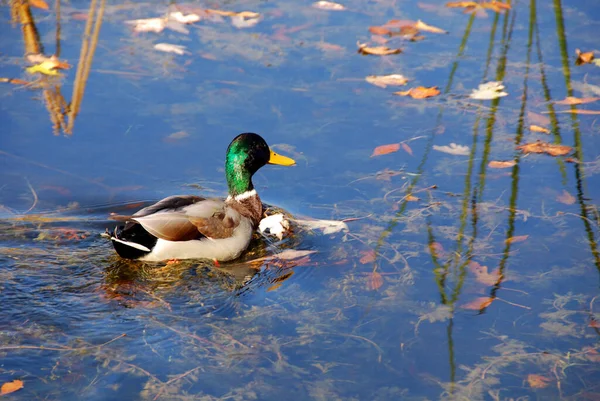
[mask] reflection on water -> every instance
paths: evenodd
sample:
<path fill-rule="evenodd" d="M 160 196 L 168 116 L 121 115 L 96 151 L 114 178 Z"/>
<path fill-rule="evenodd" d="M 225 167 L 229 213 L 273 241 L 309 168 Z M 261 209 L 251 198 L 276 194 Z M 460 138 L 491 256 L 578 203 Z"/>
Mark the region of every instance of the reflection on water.
<path fill-rule="evenodd" d="M 599 145 L 595 117 L 600 76 L 594 63 L 576 65 L 573 48 L 594 49 L 595 6 L 531 2 L 502 7 L 487 2 L 462 11 L 431 3 L 348 2 L 342 11 L 289 2 L 220 6 L 92 3 L 84 5 L 56 2 L 43 11 L 32 2 L 11 1 L 2 17 L 3 79 L 0 91 L 3 128 L 0 139 L 0 384 L 22 379 L 24 387 L 8 398 L 184 400 L 251 399 L 484 399 L 495 400 L 541 398 L 591 399 L 597 396 L 600 327 L 597 186 Z M 298 216 L 347 221 L 350 231 L 332 233 L 297 227 L 281 241 L 257 234 L 242 259 L 220 265 L 194 260 L 150 264 L 119 259 L 101 233 L 115 224 L 107 216 L 139 209 L 152 200 L 179 193 L 224 196 L 223 149 L 241 131 L 259 131 L 274 147 L 300 162 L 284 176 L 275 168 L 257 173 L 255 184 L 263 199 Z M 368 75 L 404 74 L 410 87 L 438 85 L 442 95 L 427 100 L 393 96 L 398 87 L 375 87 L 363 80 Z M 502 81 L 509 96 L 485 101 L 468 98 L 471 89 L 486 81 Z M 571 147 L 567 155 L 526 154 L 517 147 L 537 141 Z M 355 41 L 403 49 L 405 53 L 387 56 L 358 55 Z M 447 36 L 414 29 L 417 19 L 451 31 Z M 153 18 L 161 30 L 146 32 L 126 21 Z M 183 55 L 156 51 L 158 43 L 186 47 Z M 174 20 L 173 11 L 201 18 L 190 24 Z M 73 68 L 40 66 L 42 56 Z"/>

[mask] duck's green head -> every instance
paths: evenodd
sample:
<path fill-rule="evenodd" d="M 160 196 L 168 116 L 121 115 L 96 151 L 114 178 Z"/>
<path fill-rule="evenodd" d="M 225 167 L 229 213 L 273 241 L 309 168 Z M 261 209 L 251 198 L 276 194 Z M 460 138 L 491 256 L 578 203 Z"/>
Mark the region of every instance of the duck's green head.
<path fill-rule="evenodd" d="M 271 150 L 264 139 L 260 135 L 253 133 L 244 133 L 239 135 L 232 141 L 227 150 L 225 167 L 226 177 L 230 196 L 234 196 L 253 190 L 252 178 L 253 174 L 266 164 L 275 164 L 289 166 L 296 164 L 293 159 L 279 155 Z"/>

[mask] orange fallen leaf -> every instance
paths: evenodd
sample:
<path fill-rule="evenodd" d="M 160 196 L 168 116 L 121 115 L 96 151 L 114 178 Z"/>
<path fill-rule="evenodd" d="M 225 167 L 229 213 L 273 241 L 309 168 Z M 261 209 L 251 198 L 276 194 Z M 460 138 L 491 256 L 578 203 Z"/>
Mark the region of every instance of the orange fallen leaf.
<path fill-rule="evenodd" d="M 427 88 L 427 87 L 420 86 L 418 87 L 409 89 L 408 91 L 402 91 L 394 92 L 395 95 L 406 96 L 410 96 L 415 99 L 422 99 L 436 96 L 440 94 L 439 90 L 436 86 Z"/>
<path fill-rule="evenodd" d="M 530 127 L 529 127 L 532 132 L 537 132 L 541 133 L 550 134 L 550 130 L 546 128 L 540 126 L 534 125 L 530 125 Z"/>
<path fill-rule="evenodd" d="M 566 105 L 576 105 L 589 103 L 594 102 L 598 100 L 600 100 L 600 97 L 583 98 L 571 97 L 566 97 L 565 99 L 560 101 L 556 101 L 555 104 Z"/>
<path fill-rule="evenodd" d="M 383 155 L 396 152 L 400 149 L 400 144 L 396 143 L 392 144 L 382 145 L 375 148 L 371 156 L 371 157 Z"/>
<path fill-rule="evenodd" d="M 531 388 L 544 388 L 548 386 L 551 381 L 551 379 L 547 378 L 547 377 L 535 374 L 529 374 L 527 378 L 527 380 Z"/>
<path fill-rule="evenodd" d="M 488 286 L 495 285 L 501 277 L 500 277 L 499 268 L 495 269 L 492 273 L 488 273 L 488 267 L 480 265 L 478 262 L 470 261 L 468 266 L 469 270 L 475 275 L 476 282 L 477 281 Z"/>
<path fill-rule="evenodd" d="M 404 198 L 406 201 L 413 202 L 418 201 L 421 199 L 417 197 L 410 194 L 408 195 Z"/>
<path fill-rule="evenodd" d="M 383 285 L 384 281 L 382 275 L 376 271 L 373 271 L 369 276 L 368 280 L 367 281 L 367 289 L 370 290 L 377 290 Z"/>
<path fill-rule="evenodd" d="M 490 2 L 486 2 L 480 3 L 480 6 L 485 9 L 489 9 L 494 11 L 495 12 L 500 13 L 505 11 L 511 9 L 511 8 L 510 4 L 504 3 L 497 1 L 492 1 Z"/>
<path fill-rule="evenodd" d="M 0 396 L 12 393 L 24 387 L 24 385 L 23 381 L 19 380 L 13 380 L 15 381 L 4 383 L 0 388 Z"/>
<path fill-rule="evenodd" d="M 509 238 L 505 240 L 505 243 L 508 244 L 523 242 L 527 240 L 529 236 L 530 235 L 523 235 L 519 236 L 514 236 Z"/>
<path fill-rule="evenodd" d="M 520 150 L 524 153 L 545 153 L 552 156 L 561 156 L 566 155 L 573 151 L 572 147 L 564 145 L 555 144 L 551 144 L 546 142 L 541 141 L 537 141 L 532 143 L 528 143 L 517 147 L 516 149 Z"/>
<path fill-rule="evenodd" d="M 423 22 L 419 19 L 415 25 L 415 27 L 419 30 L 434 33 L 447 34 L 448 32 L 440 28 L 435 27 L 427 24 Z"/>
<path fill-rule="evenodd" d="M 576 198 L 568 192 L 565 189 L 561 194 L 557 196 L 556 200 L 564 204 L 570 205 L 575 203 L 576 202 Z"/>
<path fill-rule="evenodd" d="M 491 161 L 488 163 L 488 167 L 493 168 L 501 169 L 504 168 L 508 168 L 512 167 L 517 163 L 513 160 L 509 160 L 511 161 Z"/>
<path fill-rule="evenodd" d="M 53 56 L 48 57 L 40 53 L 36 53 L 34 54 L 30 54 L 26 56 L 27 61 L 31 63 L 38 64 L 43 64 L 49 69 L 69 69 L 71 66 L 67 63 L 58 59 L 56 55 L 51 55 Z"/>
<path fill-rule="evenodd" d="M 13 78 L 0 78 L 0 82 L 3 83 L 9 83 L 17 85 L 26 85 L 30 83 L 29 81 Z"/>
<path fill-rule="evenodd" d="M 365 79 L 367 82 L 380 87 L 385 88 L 388 86 L 400 86 L 405 85 L 408 81 L 403 75 L 399 74 L 391 74 L 389 75 L 384 75 L 380 76 L 372 75 L 366 77 Z"/>
<path fill-rule="evenodd" d="M 460 1 L 456 2 L 450 2 L 446 3 L 446 7 L 451 8 L 458 8 L 475 7 L 479 6 L 479 3 L 472 1 Z"/>
<path fill-rule="evenodd" d="M 568 157 L 563 160 L 568 163 L 574 163 L 576 164 L 581 163 L 576 158 Z"/>
<path fill-rule="evenodd" d="M 29 0 L 29 5 L 32 7 L 38 8 L 46 10 L 49 10 L 49 7 L 47 3 L 43 0 Z"/>
<path fill-rule="evenodd" d="M 600 330 L 600 322 L 599 322 L 596 320 L 591 320 L 589 324 L 589 327 L 595 328 L 599 328 Z"/>
<path fill-rule="evenodd" d="M 362 264 L 366 264 L 374 262 L 376 259 L 376 254 L 374 250 L 370 250 L 366 251 L 362 251 L 360 252 L 362 256 L 360 259 L 360 263 Z"/>
<path fill-rule="evenodd" d="M 461 308 L 469 310 L 481 310 L 487 308 L 495 299 L 496 298 L 484 297 L 479 297 L 475 299 L 474 300 L 462 305 Z"/>
<path fill-rule="evenodd" d="M 369 32 L 376 35 L 387 35 L 391 34 L 391 32 L 388 28 L 381 26 L 373 26 L 369 28 Z"/>
<path fill-rule="evenodd" d="M 577 58 L 575 64 L 579 66 L 584 64 L 591 63 L 592 60 L 594 60 L 594 53 L 592 52 L 581 52 L 580 49 L 576 49 L 575 51 L 577 55 Z"/>
<path fill-rule="evenodd" d="M 362 44 L 357 42 L 359 48 L 358 53 L 365 55 L 376 55 L 380 56 L 398 54 L 403 51 L 400 49 L 392 49 L 385 46 L 378 46 L 370 47 L 366 44 Z"/>
<path fill-rule="evenodd" d="M 407 153 L 412 156 L 413 154 L 413 152 L 409 145 L 403 142 L 400 144 L 403 150 Z"/>

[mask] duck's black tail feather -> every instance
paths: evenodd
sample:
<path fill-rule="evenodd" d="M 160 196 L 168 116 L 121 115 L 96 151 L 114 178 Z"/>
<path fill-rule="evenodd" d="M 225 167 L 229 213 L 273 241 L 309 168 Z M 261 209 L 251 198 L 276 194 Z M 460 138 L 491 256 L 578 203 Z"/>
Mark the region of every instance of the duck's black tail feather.
<path fill-rule="evenodd" d="M 156 245 L 158 239 L 145 230 L 140 224 L 130 221 L 124 226 L 116 226 L 111 239 L 115 251 L 123 258 L 132 259 L 137 259 L 142 257 L 151 252 L 152 248 Z"/>

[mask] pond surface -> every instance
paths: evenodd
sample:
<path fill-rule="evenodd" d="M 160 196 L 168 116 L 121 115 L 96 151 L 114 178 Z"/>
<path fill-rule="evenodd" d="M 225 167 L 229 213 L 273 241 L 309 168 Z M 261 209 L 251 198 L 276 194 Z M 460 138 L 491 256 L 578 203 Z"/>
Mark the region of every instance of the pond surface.
<path fill-rule="evenodd" d="M 598 251 L 600 174 L 600 67 L 584 53 L 597 51 L 598 2 L 518 2 L 509 7 L 494 5 L 451 8 L 441 1 L 349 1 L 343 10 L 323 10 L 306 1 L 175 3 L 49 2 L 49 10 L 12 3 L 1 7 L 0 40 L 2 77 L 13 81 L 0 83 L 0 382 L 23 385 L 5 399 L 50 400 L 459 400 L 600 399 L 600 255 Z M 297 218 L 345 221 L 350 230 L 330 233 L 298 227 L 281 240 L 258 235 L 240 260 L 215 266 L 210 260 L 152 264 L 119 259 L 101 232 L 116 225 L 109 213 L 127 213 L 171 194 L 227 195 L 223 167 L 226 145 L 240 132 L 260 132 L 274 149 L 297 160 L 295 168 L 266 166 L 253 179 L 263 200 Z M 37 62 L 22 57 L 39 51 L 72 65 L 55 76 L 25 71 Z M 163 17 L 178 10 L 201 19 L 188 25 L 159 19 L 160 32 L 135 32 L 143 28 L 125 21 Z M 507 95 L 490 100 L 470 99 L 471 91 L 487 81 L 501 81 Z M 407 85 L 379 87 L 364 80 L 369 75 L 403 74 Z M 421 100 L 393 94 L 420 86 L 440 88 L 439 95 Z M 403 50 L 402 54 L 360 55 L 357 43 Z M 181 55 L 154 49 L 157 43 L 185 46 Z M 286 250 L 315 252 L 292 260 L 279 257 Z M 538 155 L 517 148 L 532 143 L 550 150 Z M 449 32 L 445 34 L 415 28 L 416 20 Z M 582 104 L 567 104 L 566 97 L 582 98 Z"/>

